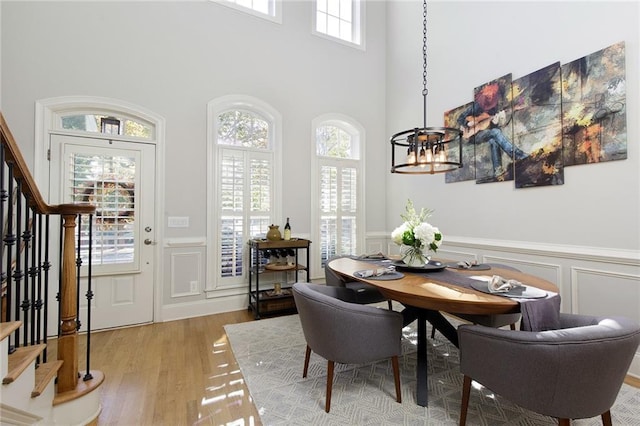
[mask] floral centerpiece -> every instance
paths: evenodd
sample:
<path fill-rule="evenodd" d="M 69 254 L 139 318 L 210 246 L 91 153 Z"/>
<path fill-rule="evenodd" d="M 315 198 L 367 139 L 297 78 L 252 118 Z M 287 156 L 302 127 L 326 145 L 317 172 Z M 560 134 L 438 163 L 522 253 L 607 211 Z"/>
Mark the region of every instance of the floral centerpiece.
<path fill-rule="evenodd" d="M 420 267 L 425 265 L 430 257 L 425 253 L 430 250 L 436 252 L 442 242 L 443 237 L 438 228 L 433 226 L 425 221 L 433 212 L 433 210 L 422 208 L 418 214 L 415 209 L 412 201 L 409 199 L 406 205 L 405 213 L 400 215 L 404 222 L 391 233 L 392 241 L 401 247 L 402 260 L 409 266 Z"/>

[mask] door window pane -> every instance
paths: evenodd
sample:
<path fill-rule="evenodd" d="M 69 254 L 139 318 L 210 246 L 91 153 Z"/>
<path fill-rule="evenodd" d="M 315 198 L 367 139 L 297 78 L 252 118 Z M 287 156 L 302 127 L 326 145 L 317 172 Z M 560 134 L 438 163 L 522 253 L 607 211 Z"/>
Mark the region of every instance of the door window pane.
<path fill-rule="evenodd" d="M 73 196 L 72 203 L 87 203 L 97 206 L 94 218 L 92 257 L 92 265 L 119 264 L 129 264 L 134 262 L 134 248 L 136 181 L 136 159 L 133 157 L 71 153 L 68 184 Z M 83 258 L 83 264 L 88 264 L 89 224 L 85 219 L 80 230 L 82 237 L 80 247 Z"/>

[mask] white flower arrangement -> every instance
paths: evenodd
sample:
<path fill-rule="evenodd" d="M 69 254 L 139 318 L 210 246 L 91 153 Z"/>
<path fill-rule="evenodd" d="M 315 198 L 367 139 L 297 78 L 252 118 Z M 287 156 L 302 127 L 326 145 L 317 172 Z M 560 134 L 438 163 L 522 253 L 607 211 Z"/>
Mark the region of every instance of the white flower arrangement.
<path fill-rule="evenodd" d="M 394 243 L 401 246 L 407 246 L 403 253 L 403 260 L 407 263 L 414 263 L 414 261 L 425 263 L 425 257 L 424 252 L 428 250 L 436 252 L 443 240 L 442 233 L 437 228 L 424 220 L 431 216 L 433 211 L 428 209 L 422 208 L 418 214 L 415 209 L 412 201 L 408 199 L 405 213 L 400 215 L 404 222 L 392 232 L 391 236 Z"/>

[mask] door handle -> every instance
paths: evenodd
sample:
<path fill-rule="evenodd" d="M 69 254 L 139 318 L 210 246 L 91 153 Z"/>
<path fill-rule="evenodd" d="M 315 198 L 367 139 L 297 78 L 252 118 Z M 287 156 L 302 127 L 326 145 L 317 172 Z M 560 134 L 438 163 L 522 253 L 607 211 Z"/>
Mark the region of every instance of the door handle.
<path fill-rule="evenodd" d="M 147 245 L 155 245 L 156 243 L 156 242 L 148 238 L 144 240 L 144 244 Z"/>

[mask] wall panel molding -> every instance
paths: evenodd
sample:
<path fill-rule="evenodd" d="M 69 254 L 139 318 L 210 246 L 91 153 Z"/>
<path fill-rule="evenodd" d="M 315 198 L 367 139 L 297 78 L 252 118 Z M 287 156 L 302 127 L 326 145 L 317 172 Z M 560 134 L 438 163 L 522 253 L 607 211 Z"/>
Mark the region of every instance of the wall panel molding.
<path fill-rule="evenodd" d="M 202 262 L 203 254 L 197 251 L 185 251 L 177 253 L 170 253 L 170 275 L 171 290 L 170 297 L 174 298 L 190 296 L 196 296 L 201 293 L 203 286 L 203 272 L 204 267 Z"/>
<path fill-rule="evenodd" d="M 460 237 L 447 237 L 442 246 L 453 247 L 460 247 L 516 253 L 536 256 L 540 256 L 578 260 L 602 262 L 635 266 L 640 267 L 640 255 L 639 251 L 592 247 L 546 244 L 516 241 L 463 238 Z"/>
<path fill-rule="evenodd" d="M 640 323 L 640 275 L 586 267 L 572 267 L 570 271 L 571 279 L 571 300 L 574 313 L 602 315 L 620 315 L 629 317 Z"/>

